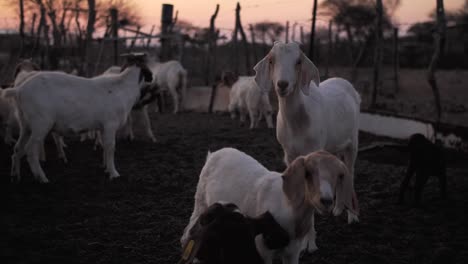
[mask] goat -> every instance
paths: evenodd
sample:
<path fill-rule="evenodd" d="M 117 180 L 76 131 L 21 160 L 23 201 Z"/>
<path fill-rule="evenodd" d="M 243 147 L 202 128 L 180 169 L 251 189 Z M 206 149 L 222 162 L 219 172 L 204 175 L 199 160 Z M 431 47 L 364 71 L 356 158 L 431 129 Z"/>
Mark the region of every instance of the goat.
<path fill-rule="evenodd" d="M 269 91 L 261 90 L 256 84 L 253 76 L 241 76 L 236 78 L 230 71 L 223 73 L 222 81 L 223 85 L 231 88 L 230 93 L 228 110 L 231 114 L 231 118 L 235 118 L 236 111 L 239 112 L 241 122 L 245 122 L 245 116 L 247 112 L 249 113 L 250 123 L 250 129 L 256 128 L 263 115 L 265 117 L 268 128 L 273 128 L 272 115 L 272 109 L 268 95 Z"/>
<path fill-rule="evenodd" d="M 439 179 L 439 186 L 441 197 L 446 199 L 446 164 L 442 148 L 429 141 L 426 137 L 419 133 L 417 134 L 413 134 L 409 139 L 408 147 L 409 153 L 409 162 L 405 176 L 401 184 L 398 202 L 401 204 L 404 202 L 404 196 L 412 176 L 416 174 L 414 198 L 415 203 L 418 204 L 421 202 L 422 190 L 427 181 L 430 176 L 437 176 Z"/>
<path fill-rule="evenodd" d="M 157 142 L 156 137 L 155 137 L 151 127 L 151 124 L 148 112 L 148 104 L 154 100 L 154 95 L 150 95 L 153 97 L 147 99 L 144 104 L 141 104 L 133 108 L 131 113 L 128 118 L 127 123 L 123 126 L 124 134 L 132 141 L 134 137 L 133 128 L 134 127 L 132 115 L 139 115 L 143 122 L 143 128 L 148 138 L 153 142 Z M 119 74 L 121 71 L 121 67 L 117 66 L 112 66 L 104 72 L 103 75 L 114 74 Z M 154 92 L 159 92 L 158 86 L 155 82 L 155 79 L 153 79 L 153 83 L 150 89 Z"/>
<path fill-rule="evenodd" d="M 173 101 L 174 108 L 173 112 L 176 113 L 182 108 L 183 102 L 186 96 L 187 72 L 179 62 L 174 60 L 162 63 L 156 62 L 154 60 L 148 62 L 148 66 L 153 73 L 153 77 L 155 80 L 155 82 L 162 91 L 168 90 L 172 97 Z"/>
<path fill-rule="evenodd" d="M 277 222 L 288 232 L 290 240 L 288 245 L 278 250 L 272 250 L 267 247 L 263 236 L 256 237 L 256 245 L 265 263 L 272 263 L 273 254 L 277 251 L 281 254 L 284 264 L 289 263 L 294 264 L 298 263 L 299 254 L 306 245 L 307 234 L 315 236 L 315 231 L 310 220 L 315 210 L 322 215 L 332 211 L 334 215 L 339 215 L 345 207 L 357 215 L 359 210 L 356 196 L 353 188 L 351 175 L 344 164 L 334 156 L 324 151 L 318 151 L 296 158 L 283 173 L 269 171 L 257 161 L 241 151 L 231 148 L 224 148 L 208 155 L 207 160 L 201 172 L 195 196 L 195 203 L 191 218 L 181 239 L 182 244 L 186 243 L 191 229 L 201 214 L 209 205 L 218 201 L 224 201 L 236 204 L 240 208 L 241 212 L 251 217 L 269 211 Z"/>
<path fill-rule="evenodd" d="M 284 162 L 289 165 L 296 157 L 322 149 L 344 158 L 344 162 L 350 172 L 351 178 L 354 179 L 354 165 L 358 151 L 359 116 L 361 99 L 351 83 L 341 78 L 332 78 L 320 83 L 319 72 L 317 68 L 304 54 L 297 43 L 286 43 L 276 42 L 271 50 L 254 68 L 256 73 L 255 80 L 259 87 L 268 90 L 274 86 L 278 97 L 279 109 L 277 116 L 277 125 L 276 136 L 284 151 Z M 315 242 L 310 239 L 308 251 L 311 252 L 317 249 Z M 348 223 L 357 222 L 358 218 L 348 212 Z"/>
<path fill-rule="evenodd" d="M 253 218 L 243 215 L 235 204 L 229 203 L 216 202 L 207 208 L 200 216 L 194 226 L 190 231 L 189 240 L 184 246 L 185 263 L 191 263 L 194 258 L 204 264 L 253 263 L 261 264 L 263 261 L 256 248 L 255 241 L 255 237 L 261 234 L 268 239 L 268 245 L 272 250 L 286 246 L 289 242 L 289 237 L 286 231 L 277 223 L 268 211 L 259 216 Z"/>
<path fill-rule="evenodd" d="M 71 132 L 75 133 L 93 130 L 101 131 L 103 143 L 103 156 L 105 160 L 106 170 L 112 179 L 120 176 L 115 167 L 114 159 L 116 130 L 124 124 L 132 108 L 141 97 L 142 83 L 143 76 L 146 81 L 151 81 L 151 74 L 144 63 L 134 57 L 128 57 L 128 67 L 118 75 L 112 76 L 100 76 L 90 79 L 58 72 L 38 72 L 13 89 L 7 89 L 3 92 L 5 97 L 14 97 L 18 106 L 20 125 L 20 136 L 14 148 L 14 152 L 12 156 L 12 180 L 20 181 L 20 162 L 22 157 L 27 154 L 28 163 L 35 178 L 45 184 L 48 180 L 39 162 L 38 155 L 39 147 L 43 142 L 46 135 L 51 130 L 60 134 Z"/>
<path fill-rule="evenodd" d="M 1 98 L 5 107 L 4 110 L 5 110 L 4 114 L 6 123 L 5 124 L 5 143 L 12 144 L 16 141 L 13 137 L 13 131 L 17 131 L 19 128 L 19 124 L 17 109 L 15 101 L 4 98 Z M 16 66 L 14 76 L 14 87 L 18 86 L 36 74 L 40 70 L 39 66 L 30 60 L 27 59 L 22 61 Z M 62 137 L 52 132 L 53 139 L 55 143 L 57 150 L 58 155 L 66 164 L 68 161 L 64 149 L 66 146 Z M 46 160 L 44 146 L 41 146 L 41 160 L 44 161 Z"/>

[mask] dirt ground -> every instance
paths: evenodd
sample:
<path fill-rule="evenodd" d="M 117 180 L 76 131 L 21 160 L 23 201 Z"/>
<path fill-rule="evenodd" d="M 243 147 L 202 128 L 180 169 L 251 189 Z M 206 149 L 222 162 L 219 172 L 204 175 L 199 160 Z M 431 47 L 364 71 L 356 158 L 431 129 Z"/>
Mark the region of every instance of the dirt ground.
<path fill-rule="evenodd" d="M 33 182 L 27 164 L 23 162 L 23 178 L 21 184 L 9 184 L 9 177 L 11 148 L 0 144 L 0 199 L 1 203 L 0 226 L 0 259 L 6 263 L 176 263 L 180 255 L 179 239 L 193 209 L 193 198 L 199 173 L 204 163 L 207 151 L 229 146 L 238 148 L 253 156 L 269 169 L 283 171 L 282 152 L 272 129 L 261 128 L 251 132 L 225 115 L 185 113 L 177 115 L 168 114 L 153 116 L 154 125 L 159 142 L 155 144 L 142 140 L 131 142 L 121 140 L 117 143 L 116 162 L 121 178 L 112 182 L 107 180 L 100 165 L 101 153 L 93 150 L 91 142 L 81 143 L 73 139 L 67 139 L 69 164 L 64 164 L 57 158 L 54 145 L 49 142 L 46 147 L 48 158 L 44 168 L 51 183 L 44 185 Z M 468 191 L 468 154 L 448 152 L 448 182 L 449 198 L 442 201 L 439 196 L 437 179 L 430 180 L 425 190 L 423 208 L 395 205 L 398 188 L 406 165 L 407 154 L 393 149 L 380 149 L 360 154 L 357 163 L 355 183 L 361 209 L 360 223 L 347 226 L 345 215 L 338 217 L 316 217 L 318 251 L 312 254 L 304 254 L 301 263 L 430 263 L 437 249 L 449 247 L 457 263 L 467 263 L 468 259 Z M 361 146 L 383 139 L 361 133 Z"/>

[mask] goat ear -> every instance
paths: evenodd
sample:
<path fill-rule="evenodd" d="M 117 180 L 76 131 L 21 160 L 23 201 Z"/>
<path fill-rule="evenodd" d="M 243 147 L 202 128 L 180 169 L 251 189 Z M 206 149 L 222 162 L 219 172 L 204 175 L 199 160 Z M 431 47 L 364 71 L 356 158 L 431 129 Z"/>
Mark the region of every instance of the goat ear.
<path fill-rule="evenodd" d="M 35 63 L 32 63 L 33 70 L 38 71 L 40 71 L 40 67 Z"/>
<path fill-rule="evenodd" d="M 352 181 L 352 177 L 344 164 L 341 164 L 344 173 L 339 176 L 337 180 L 336 189 L 336 196 L 335 207 L 332 213 L 336 216 L 340 214 L 346 207 L 350 211 L 357 216 L 359 215 L 359 207 L 357 198 Z"/>
<path fill-rule="evenodd" d="M 14 78 L 15 80 L 18 75 L 21 69 L 20 65 L 18 65 L 15 67 Z"/>
<path fill-rule="evenodd" d="M 283 182 L 283 191 L 293 207 L 298 207 L 302 205 L 305 199 L 306 179 L 306 173 L 305 162 L 304 157 L 299 157 L 292 162 L 285 171 L 282 176 Z"/>
<path fill-rule="evenodd" d="M 299 70 L 299 78 L 298 84 L 302 91 L 305 95 L 309 95 L 310 93 L 310 82 L 313 80 L 317 87 L 318 87 L 320 82 L 320 78 L 318 69 L 308 57 L 302 52 L 301 53 L 301 66 Z"/>
<path fill-rule="evenodd" d="M 270 65 L 269 60 L 270 56 L 269 54 L 266 56 L 254 66 L 255 75 L 255 79 L 254 77 L 256 83 L 260 88 L 263 92 L 269 92 L 272 88 L 272 81 L 270 75 Z"/>

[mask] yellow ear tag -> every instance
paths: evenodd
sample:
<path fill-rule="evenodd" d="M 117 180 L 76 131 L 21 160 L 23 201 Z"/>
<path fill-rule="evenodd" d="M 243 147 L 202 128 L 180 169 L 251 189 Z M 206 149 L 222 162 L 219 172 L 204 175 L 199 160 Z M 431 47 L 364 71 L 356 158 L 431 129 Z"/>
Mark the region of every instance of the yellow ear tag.
<path fill-rule="evenodd" d="M 189 258 L 195 244 L 195 241 L 194 240 L 190 240 L 185 248 L 184 252 L 183 253 L 182 259 L 185 260 L 187 260 Z"/>

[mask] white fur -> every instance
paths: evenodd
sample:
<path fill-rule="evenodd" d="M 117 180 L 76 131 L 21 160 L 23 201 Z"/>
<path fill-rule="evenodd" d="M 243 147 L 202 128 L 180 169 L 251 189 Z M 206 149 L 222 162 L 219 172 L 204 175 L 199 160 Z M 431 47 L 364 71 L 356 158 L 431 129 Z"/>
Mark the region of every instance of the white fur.
<path fill-rule="evenodd" d="M 12 157 L 12 174 L 18 181 L 20 176 L 19 165 L 22 156 L 27 154 L 28 162 L 35 177 L 42 182 L 49 182 L 39 163 L 39 148 L 48 132 L 52 130 L 62 135 L 71 132 L 76 133 L 93 130 L 100 130 L 102 135 L 104 155 L 106 164 L 106 170 L 110 175 L 111 179 L 120 176 L 115 167 L 114 161 L 115 143 L 115 133 L 126 121 L 133 106 L 139 98 L 141 87 L 139 83 L 140 67 L 131 66 L 118 75 L 108 76 L 100 76 L 90 79 L 71 75 L 59 72 L 39 72 L 8 93 L 14 95 L 18 106 L 20 121 L 20 135 Z"/>
<path fill-rule="evenodd" d="M 148 65 L 149 69 L 152 71 L 154 80 L 160 88 L 162 92 L 166 90 L 171 94 L 173 100 L 174 108 L 174 113 L 176 113 L 182 108 L 183 102 L 186 98 L 187 72 L 179 62 L 174 60 L 162 63 L 156 62 L 149 60 Z"/>
<path fill-rule="evenodd" d="M 278 96 L 279 108 L 277 116 L 277 139 L 284 151 L 284 162 L 289 165 L 293 160 L 299 156 L 323 149 L 340 157 L 344 157 L 344 162 L 348 168 L 353 178 L 354 174 L 354 165 L 358 151 L 358 139 L 360 104 L 361 100 L 359 95 L 351 83 L 341 78 L 332 78 L 320 83 L 318 70 L 315 66 L 302 52 L 296 43 L 285 44 L 276 42 L 269 54 L 255 66 L 257 84 L 261 87 L 273 85 Z M 315 241 L 315 236 L 311 235 L 309 243 L 309 252 L 316 250 Z M 348 222 L 358 221 L 357 217 L 348 211 Z M 284 90 L 279 86 L 280 81 L 286 82 L 287 86 Z"/>
<path fill-rule="evenodd" d="M 142 125 L 146 135 L 153 142 L 157 142 L 156 138 L 154 135 L 151 125 L 151 123 L 148 112 L 148 104 L 139 109 L 132 109 L 131 113 L 128 118 L 126 123 L 123 127 L 124 134 L 131 140 L 135 139 L 134 138 L 134 133 L 133 131 L 136 125 L 133 121 L 133 115 L 138 115 L 143 122 Z M 112 66 L 101 75 L 109 75 L 119 74 L 121 71 L 121 67 L 117 66 Z M 99 139 L 98 137 L 95 139 Z"/>
<path fill-rule="evenodd" d="M 196 222 L 199 216 L 212 204 L 221 200 L 236 204 L 244 215 L 252 217 L 258 216 L 266 211 L 270 212 L 278 223 L 288 232 L 291 240 L 289 244 L 284 248 L 276 252 L 266 248 L 260 235 L 256 237 L 257 250 L 258 249 L 266 264 L 271 264 L 275 253 L 280 253 L 283 260 L 283 264 L 297 264 L 301 250 L 306 246 L 307 240 L 307 236 L 300 238 L 295 237 L 295 225 L 294 216 L 295 212 L 288 199 L 283 191 L 283 181 L 280 173 L 268 170 L 257 161 L 248 155 L 238 150 L 231 148 L 224 148 L 220 150 L 208 155 L 207 160 L 201 172 L 195 196 L 195 203 L 193 213 L 181 239 L 181 243 L 185 244 L 190 230 Z"/>
<path fill-rule="evenodd" d="M 13 144 L 17 141 L 13 137 L 13 131 L 21 129 L 20 128 L 18 113 L 15 100 L 11 98 L 6 98 L 8 96 L 4 96 L 5 98 L 0 98 L 0 99 L 7 108 L 2 108 L 6 111 L 0 114 L 4 116 L 5 125 L 5 134 L 4 139 L 6 144 Z M 36 71 L 31 67 L 32 61 L 27 60 L 22 63 L 23 67 L 21 67 L 14 81 L 14 87 L 18 86 L 32 77 L 38 73 L 38 71 Z M 64 148 L 68 146 L 64 143 L 63 137 L 54 133 L 52 133 L 53 138 L 57 149 L 58 156 L 66 163 L 68 163 Z M 41 147 L 41 161 L 46 161 L 45 153 L 45 149 L 43 144 Z"/>
<path fill-rule="evenodd" d="M 241 121 L 244 122 L 246 112 L 249 112 L 250 124 L 250 129 L 256 128 L 263 115 L 266 118 L 268 128 L 273 128 L 272 115 L 272 109 L 268 95 L 268 91 L 262 91 L 256 84 L 253 76 L 240 76 L 238 80 L 232 85 L 230 93 L 230 101 L 228 109 L 234 119 L 236 110 L 239 111 Z"/>

